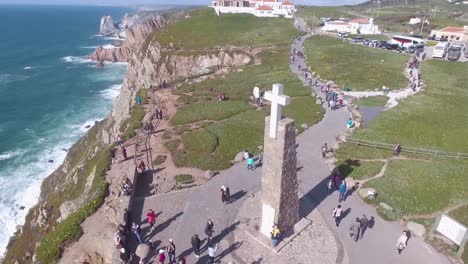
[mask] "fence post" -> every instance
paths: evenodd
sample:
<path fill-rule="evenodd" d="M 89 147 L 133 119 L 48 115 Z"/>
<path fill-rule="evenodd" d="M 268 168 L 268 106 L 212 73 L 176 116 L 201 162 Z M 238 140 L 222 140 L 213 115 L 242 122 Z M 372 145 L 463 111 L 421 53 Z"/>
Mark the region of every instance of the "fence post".
<path fill-rule="evenodd" d="M 458 151 L 457 158 L 455 159 L 459 160 L 460 151 L 459 153 Z"/>
<path fill-rule="evenodd" d="M 435 154 L 435 159 L 437 157 L 438 151 L 436 151 Z"/>

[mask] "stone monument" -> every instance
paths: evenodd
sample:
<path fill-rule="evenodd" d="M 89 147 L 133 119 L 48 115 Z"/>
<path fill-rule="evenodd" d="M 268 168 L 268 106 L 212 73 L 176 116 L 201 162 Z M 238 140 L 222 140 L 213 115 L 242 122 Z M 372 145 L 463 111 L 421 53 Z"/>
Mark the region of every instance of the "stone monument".
<path fill-rule="evenodd" d="M 265 92 L 265 99 L 271 102 L 271 113 L 270 117 L 266 117 L 264 140 L 264 150 L 262 172 L 262 190 L 261 194 L 262 204 L 262 219 L 260 231 L 269 237 L 274 224 L 277 224 L 282 232 L 292 229 L 299 220 L 298 187 L 296 169 L 297 163 L 296 156 L 295 125 L 294 120 L 287 118 L 282 119 L 282 106 L 287 106 L 290 102 L 290 97 L 283 94 L 283 84 L 274 84 L 272 91 Z"/>

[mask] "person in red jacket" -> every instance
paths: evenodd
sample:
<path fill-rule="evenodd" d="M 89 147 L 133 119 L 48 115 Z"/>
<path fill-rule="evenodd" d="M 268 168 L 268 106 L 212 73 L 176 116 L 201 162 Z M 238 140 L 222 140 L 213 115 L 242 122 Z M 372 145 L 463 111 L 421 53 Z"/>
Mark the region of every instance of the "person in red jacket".
<path fill-rule="evenodd" d="M 155 226 L 154 226 L 156 218 L 156 215 L 152 209 L 149 209 L 146 215 L 151 228 L 151 231 L 154 231 Z"/>

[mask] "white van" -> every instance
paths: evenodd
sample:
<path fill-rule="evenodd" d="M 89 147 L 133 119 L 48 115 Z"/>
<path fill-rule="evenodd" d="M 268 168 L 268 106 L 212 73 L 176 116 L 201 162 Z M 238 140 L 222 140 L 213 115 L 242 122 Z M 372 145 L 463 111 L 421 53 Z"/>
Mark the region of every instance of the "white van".
<path fill-rule="evenodd" d="M 441 59 L 445 57 L 447 52 L 449 48 L 449 42 L 440 42 L 435 46 L 434 46 L 432 54 L 433 59 L 434 58 L 441 58 Z"/>

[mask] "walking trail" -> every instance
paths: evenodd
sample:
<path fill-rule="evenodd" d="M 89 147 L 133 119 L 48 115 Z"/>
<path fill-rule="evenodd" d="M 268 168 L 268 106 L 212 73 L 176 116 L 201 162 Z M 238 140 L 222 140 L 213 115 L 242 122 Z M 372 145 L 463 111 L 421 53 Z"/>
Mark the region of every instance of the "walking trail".
<path fill-rule="evenodd" d="M 364 203 L 357 195 L 353 194 L 342 204 L 346 213 L 339 228 L 335 228 L 331 214 L 332 210 L 337 204 L 338 194 L 334 193 L 328 196 L 326 192 L 326 183 L 330 173 L 327 165 L 321 155 L 321 145 L 325 142 L 333 146 L 337 136 L 346 130 L 346 121 L 351 116 L 347 107 L 334 111 L 327 110 L 322 121 L 307 130 L 297 137 L 298 178 L 301 216 L 305 216 L 314 210 L 318 210 L 326 223 L 335 235 L 340 252 L 337 262 L 366 264 L 383 263 L 421 263 L 430 264 L 449 263 L 447 259 L 421 240 L 413 237 L 409 240 L 407 249 L 399 257 L 396 252 L 396 242 L 401 233 L 401 228 L 397 223 L 385 222 L 377 214 L 375 208 Z M 261 167 L 251 171 L 246 170 L 245 163 L 241 162 L 222 172 L 202 186 L 185 191 L 153 196 L 145 199 L 139 199 L 133 211 L 133 219 L 140 217 L 144 220 L 146 211 L 152 207 L 158 215 L 156 230 L 150 234 L 147 222 L 142 220 L 142 231 L 145 240 L 151 239 L 156 247 L 166 246 L 171 237 L 177 246 L 177 255 L 187 256 L 187 263 L 207 263 L 206 250 L 200 260 L 194 257 L 191 250 L 190 238 L 195 232 L 204 238 L 204 229 L 207 219 L 211 219 L 215 224 L 215 241 L 221 241 L 217 253 L 218 258 L 224 263 L 223 256 L 230 255 L 235 259 L 235 263 L 244 263 L 241 259 L 235 258 L 235 251 L 242 244 L 234 241 L 233 232 L 240 223 L 235 220 L 241 206 L 246 198 L 259 192 L 261 188 Z M 361 217 L 363 213 L 375 219 L 373 228 L 368 230 L 363 239 L 356 244 L 348 237 L 348 228 L 355 217 Z M 220 200 L 220 189 L 222 185 L 229 186 L 234 202 L 229 205 L 223 205 Z M 289 67 L 304 82 L 303 72 L 298 70 L 298 66 L 305 67 L 305 60 L 299 58 Z M 293 42 L 292 49 L 303 52 L 303 41 L 312 35 L 309 34 Z M 321 94 L 315 86 L 316 93 Z M 176 200 L 171 196 L 177 196 Z"/>

